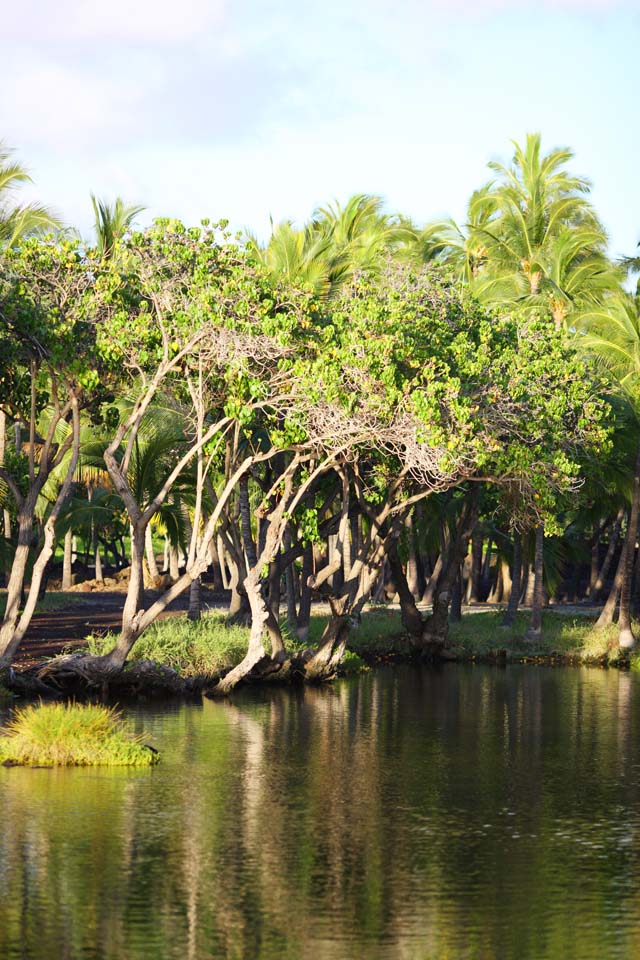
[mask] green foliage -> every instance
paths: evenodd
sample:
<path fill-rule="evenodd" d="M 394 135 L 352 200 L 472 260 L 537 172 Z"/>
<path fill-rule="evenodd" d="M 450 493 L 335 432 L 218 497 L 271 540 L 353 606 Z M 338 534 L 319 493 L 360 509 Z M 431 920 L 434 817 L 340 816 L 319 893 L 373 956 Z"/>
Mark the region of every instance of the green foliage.
<path fill-rule="evenodd" d="M 101 706 L 72 703 L 41 704 L 19 709 L 11 721 L 6 725 L 0 738 L 0 762 L 33 766 L 103 765 L 114 766 L 149 765 L 157 762 L 158 755 L 144 744 L 141 736 L 133 737 L 127 733 L 120 714 L 114 709 Z"/>

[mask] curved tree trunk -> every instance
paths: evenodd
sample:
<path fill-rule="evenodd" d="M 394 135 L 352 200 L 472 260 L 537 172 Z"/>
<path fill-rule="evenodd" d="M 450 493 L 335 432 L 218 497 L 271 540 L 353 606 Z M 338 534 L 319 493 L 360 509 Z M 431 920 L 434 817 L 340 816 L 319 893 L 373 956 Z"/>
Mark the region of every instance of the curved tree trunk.
<path fill-rule="evenodd" d="M 319 646 L 310 659 L 304 666 L 304 678 L 309 682 L 315 682 L 329 680 L 335 676 L 343 657 L 349 637 L 350 627 L 350 617 L 340 614 L 336 609 L 331 615 L 323 633 Z"/>

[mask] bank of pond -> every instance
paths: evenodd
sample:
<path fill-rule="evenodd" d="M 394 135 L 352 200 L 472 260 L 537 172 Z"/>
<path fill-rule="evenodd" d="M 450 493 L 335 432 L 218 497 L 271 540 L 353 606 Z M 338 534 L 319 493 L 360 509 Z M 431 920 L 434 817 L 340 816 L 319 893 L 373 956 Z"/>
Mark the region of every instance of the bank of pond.
<path fill-rule="evenodd" d="M 175 696 L 181 697 L 220 696 L 221 681 L 246 655 L 249 627 L 231 625 L 221 611 L 210 611 L 194 622 L 181 613 L 154 623 L 137 642 L 124 668 L 97 682 L 91 672 L 84 673 L 84 663 L 100 662 L 116 641 L 115 634 L 88 635 L 85 647 L 5 676 L 9 696 L 55 698 L 98 694 L 112 700 Z M 563 609 L 546 611 L 541 635 L 533 640 L 529 631 L 530 619 L 526 612 L 519 613 L 511 626 L 504 627 L 502 610 L 478 610 L 465 614 L 460 621 L 450 623 L 445 646 L 420 650 L 404 630 L 399 610 L 373 606 L 364 612 L 360 621 L 350 625 L 348 646 L 332 679 L 374 669 L 383 664 L 434 662 L 542 663 L 639 669 L 640 657 L 619 652 L 617 627 L 598 628 L 590 610 Z M 307 649 L 316 645 L 326 626 L 327 617 L 319 612 L 311 616 L 309 635 L 303 642 L 285 624 L 281 630 L 285 641 L 284 665 L 265 656 L 243 680 L 242 685 L 305 683 L 304 675 L 296 670 L 296 663 L 303 662 Z"/>

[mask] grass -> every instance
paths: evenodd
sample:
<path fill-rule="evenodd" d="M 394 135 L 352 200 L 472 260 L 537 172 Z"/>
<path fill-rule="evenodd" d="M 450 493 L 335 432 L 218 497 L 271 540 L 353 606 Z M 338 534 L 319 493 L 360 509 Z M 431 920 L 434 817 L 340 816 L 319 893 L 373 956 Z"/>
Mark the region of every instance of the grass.
<path fill-rule="evenodd" d="M 104 765 L 115 766 L 150 765 L 157 761 L 158 755 L 142 742 L 141 737 L 134 737 L 128 733 L 120 715 L 115 709 L 97 705 L 71 703 L 41 704 L 21 708 L 5 728 L 0 738 L 0 762 L 32 766 Z"/>
<path fill-rule="evenodd" d="M 530 624 L 530 612 L 519 612 L 512 628 L 502 629 L 503 610 L 464 614 L 462 621 L 450 626 L 450 648 L 453 655 L 462 660 L 490 658 L 506 654 L 508 659 L 521 660 L 552 658 L 615 663 L 619 660 L 616 625 L 599 631 L 590 616 L 572 616 L 548 610 L 543 614 L 543 630 L 541 638 L 533 643 L 525 638 Z M 134 647 L 132 659 L 149 660 L 175 669 L 180 675 L 214 677 L 236 665 L 245 654 L 249 633 L 248 628 L 227 625 L 224 614 L 213 611 L 194 624 L 183 615 L 164 619 L 151 626 Z M 347 653 L 343 661 L 342 672 L 351 673 L 365 669 L 367 660 L 409 656 L 412 648 L 403 631 L 399 610 L 373 606 L 364 613 L 360 624 L 352 629 Z M 327 622 L 327 614 L 315 613 L 311 619 L 308 644 L 302 644 L 284 623 L 283 634 L 287 649 L 292 652 L 317 645 Z M 113 635 L 88 638 L 89 652 L 100 655 L 110 650 L 116 640 Z M 640 654 L 637 665 L 640 670 Z"/>
<path fill-rule="evenodd" d="M 212 612 L 204 615 L 200 621 L 192 622 L 185 616 L 168 617 L 153 624 L 137 642 L 132 652 L 132 659 L 136 661 L 149 660 L 172 668 L 182 676 L 197 676 L 214 677 L 238 664 L 246 652 L 249 635 L 248 627 L 228 625 L 223 613 Z M 344 662 L 345 673 L 365 668 L 362 653 L 375 653 L 381 655 L 393 651 L 394 647 L 389 638 L 396 637 L 402 630 L 398 612 L 374 609 L 365 613 L 359 627 L 352 631 L 349 655 Z M 292 652 L 317 645 L 327 622 L 327 615 L 314 614 L 311 619 L 308 644 L 301 643 L 287 625 L 283 625 L 283 636 L 287 650 Z M 116 641 L 113 633 L 101 637 L 90 636 L 87 641 L 90 654 L 101 655 L 109 651 Z"/>
<path fill-rule="evenodd" d="M 211 613 L 203 616 L 200 621 L 189 621 L 185 615 L 165 618 L 152 624 L 137 642 L 133 650 L 131 659 L 135 661 L 149 660 L 170 667 L 183 676 L 201 676 L 212 677 L 240 662 L 246 651 L 250 631 L 246 627 L 226 625 L 223 614 Z M 88 641 L 89 650 L 92 654 L 101 655 L 109 651 L 114 645 L 116 638 L 112 633 L 101 637 L 89 636 Z"/>
<path fill-rule="evenodd" d="M 530 625 L 530 612 L 518 613 L 512 628 L 502 628 L 503 611 L 489 611 L 464 615 L 461 621 L 450 626 L 450 645 L 452 652 L 462 658 L 493 656 L 502 651 L 506 651 L 508 657 L 515 659 L 547 657 L 573 658 L 585 661 L 609 658 L 610 662 L 617 659 L 617 626 L 613 626 L 602 630 L 595 628 L 595 619 L 584 615 L 573 616 L 551 611 L 544 611 L 542 633 L 540 640 L 532 641 L 525 638 Z"/>

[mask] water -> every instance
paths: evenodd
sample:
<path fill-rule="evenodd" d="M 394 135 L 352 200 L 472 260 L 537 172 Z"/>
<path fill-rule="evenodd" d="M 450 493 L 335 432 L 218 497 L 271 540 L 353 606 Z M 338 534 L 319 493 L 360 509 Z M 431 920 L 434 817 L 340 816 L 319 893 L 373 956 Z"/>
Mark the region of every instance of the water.
<path fill-rule="evenodd" d="M 0 769 L 0 959 L 141 960 L 232 958 L 236 960 L 544 960 L 609 960 L 640 957 L 640 677 L 614 671 L 525 666 L 507 668 L 449 666 L 441 670 L 385 669 L 322 689 L 257 691 L 236 696 L 232 702 L 134 711 L 128 714 L 162 752 L 162 764 L 146 771 Z"/>

